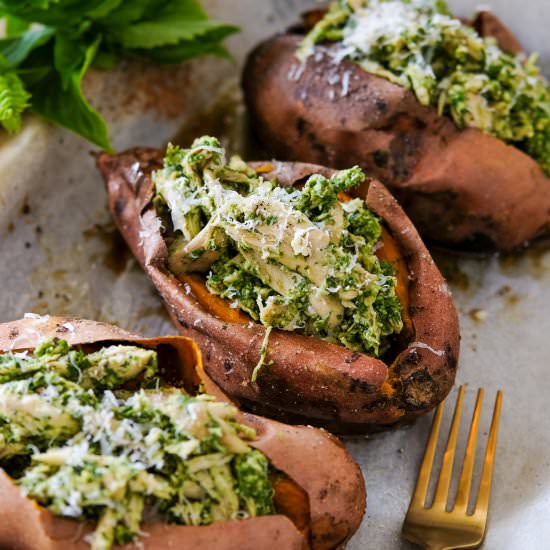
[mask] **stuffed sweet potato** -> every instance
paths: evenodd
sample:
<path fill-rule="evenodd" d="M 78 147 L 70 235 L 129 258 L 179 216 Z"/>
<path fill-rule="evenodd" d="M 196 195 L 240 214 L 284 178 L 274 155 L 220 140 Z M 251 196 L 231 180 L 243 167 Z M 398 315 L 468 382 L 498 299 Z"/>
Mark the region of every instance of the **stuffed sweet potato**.
<path fill-rule="evenodd" d="M 201 138 L 188 150 L 170 147 L 162 169 L 163 152 L 143 148 L 116 155 L 100 154 L 97 161 L 106 183 L 112 214 L 123 236 L 161 295 L 180 333 L 194 337 L 202 349 L 206 372 L 234 400 L 252 410 L 290 421 L 317 424 L 339 432 L 368 430 L 374 425 L 387 425 L 426 413 L 446 396 L 454 381 L 459 345 L 458 322 L 449 289 L 411 223 L 382 184 L 367 180 L 359 168 L 338 172 L 317 166 L 297 163 L 255 163 L 254 168 L 237 158 L 225 164 L 223 151 L 215 138 Z"/>
<path fill-rule="evenodd" d="M 243 76 L 243 86 L 253 128 L 270 153 L 281 159 L 320 163 L 339 168 L 358 164 L 389 187 L 425 239 L 451 248 L 477 250 L 511 250 L 550 232 L 550 101 L 547 83 L 539 73 L 535 58 L 525 59 L 512 33 L 493 15 L 483 11 L 470 26 L 452 17 L 441 2 L 405 2 L 401 0 L 339 0 L 327 11 L 309 12 L 301 25 L 261 43 L 248 57 Z"/>
<path fill-rule="evenodd" d="M 365 504 L 365 488 L 360 470 L 339 442 L 327 433 L 306 426 L 292 427 L 238 411 L 202 369 L 201 356 L 193 340 L 177 336 L 146 339 L 109 325 L 83 320 L 38 316 L 0 325 L 0 547 L 15 550 L 47 550 L 108 549 L 113 544 L 154 549 L 178 547 L 211 549 L 304 548 L 328 549 L 343 546 L 361 522 Z M 209 394 L 196 395 L 200 383 Z"/>

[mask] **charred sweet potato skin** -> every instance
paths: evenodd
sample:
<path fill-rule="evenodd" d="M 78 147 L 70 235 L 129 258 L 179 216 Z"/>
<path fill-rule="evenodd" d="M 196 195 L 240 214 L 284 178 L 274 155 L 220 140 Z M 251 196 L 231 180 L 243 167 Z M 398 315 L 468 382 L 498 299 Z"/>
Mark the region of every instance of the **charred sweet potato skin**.
<path fill-rule="evenodd" d="M 366 492 L 361 471 L 339 441 L 328 433 L 307 426 L 291 426 L 247 413 L 240 413 L 239 421 L 256 429 L 257 439 L 250 444 L 264 452 L 274 466 L 306 492 L 309 501 L 310 535 L 308 541 L 287 516 L 277 515 L 254 518 L 242 521 L 227 521 L 199 527 L 170 525 L 163 523 L 144 524 L 143 529 L 146 534 L 140 541 L 145 549 L 187 547 L 200 550 L 265 549 L 327 550 L 343 546 L 359 526 L 365 510 Z M 148 339 L 113 326 L 86 320 L 46 316 L 0 324 L 0 352 L 31 350 L 44 338 L 63 338 L 73 345 L 131 343 L 158 350 L 169 347 L 176 353 L 184 381 L 202 382 L 208 392 L 227 402 L 232 402 L 204 371 L 200 351 L 194 342 L 186 338 L 172 336 Z M 0 548 L 20 550 L 85 550 L 90 547 L 83 539 L 92 529 L 94 525 L 57 517 L 23 496 L 7 475 L 0 468 Z M 133 549 L 135 544 L 129 544 L 120 548 Z"/>
<path fill-rule="evenodd" d="M 271 38 L 260 44 L 249 56 L 243 74 L 243 86 L 253 128 L 271 155 L 286 160 L 299 160 L 341 168 L 358 164 L 385 184 L 397 198 L 423 237 L 428 240 L 454 248 L 514 249 L 550 231 L 550 181 L 536 162 L 518 149 L 476 129 L 458 129 L 450 118 L 439 116 L 436 109 L 421 106 L 412 92 L 364 70 L 346 59 L 336 65 L 330 55 L 334 45 L 319 45 L 301 69 L 295 54 L 303 35 L 288 33 Z M 495 34 L 505 49 L 517 52 L 519 45 L 509 31 L 491 14 L 481 14 L 474 23 L 481 32 Z M 335 74 L 340 76 L 339 84 L 329 85 L 328 77 Z M 349 85 L 344 90 L 342 83 L 344 75 Z"/>
<path fill-rule="evenodd" d="M 149 175 L 151 169 L 160 164 L 162 152 L 141 149 L 116 155 L 100 154 L 98 165 L 105 178 L 111 211 L 122 234 L 161 295 L 180 333 L 194 338 L 202 350 L 206 372 L 227 394 L 253 411 L 289 421 L 320 425 L 338 432 L 365 432 L 375 425 L 387 425 L 426 413 L 446 396 L 454 381 L 459 345 L 458 321 L 449 290 L 414 228 L 395 200 L 382 184 L 376 182 L 357 190 L 373 211 L 380 215 L 399 246 L 407 263 L 410 281 L 410 302 L 409 311 L 415 334 L 414 339 L 389 365 L 380 360 L 315 338 L 273 329 L 269 340 L 268 361 L 254 384 L 250 377 L 259 357 L 265 330 L 259 323 L 232 323 L 222 320 L 204 310 L 189 286 L 179 282 L 166 268 L 167 249 L 161 234 L 159 221 L 152 205 L 153 185 Z M 314 173 L 330 174 L 332 170 L 314 165 L 275 162 L 266 168 L 282 185 L 291 185 Z"/>

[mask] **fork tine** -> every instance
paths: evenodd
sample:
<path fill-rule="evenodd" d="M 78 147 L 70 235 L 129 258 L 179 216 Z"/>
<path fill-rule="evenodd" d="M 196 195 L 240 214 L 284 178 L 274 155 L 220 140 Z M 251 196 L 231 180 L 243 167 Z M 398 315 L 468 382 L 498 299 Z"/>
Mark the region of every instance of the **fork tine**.
<path fill-rule="evenodd" d="M 478 495 L 474 514 L 479 515 L 486 515 L 489 503 L 494 466 L 494 458 L 496 449 L 502 400 L 502 392 L 498 390 L 495 404 L 487 446 Z"/>
<path fill-rule="evenodd" d="M 466 385 L 462 385 L 459 390 L 447 443 L 443 458 L 441 469 L 432 506 L 445 509 L 447 502 L 449 489 L 454 461 L 456 447 L 458 436 L 463 399 Z"/>
<path fill-rule="evenodd" d="M 479 422 L 484 392 L 483 388 L 479 388 L 477 395 L 475 407 L 469 432 L 467 445 L 464 456 L 464 460 L 461 473 L 458 490 L 455 503 L 453 510 L 462 512 L 466 512 L 468 506 L 471 488 L 476 451 Z"/>
<path fill-rule="evenodd" d="M 424 507 L 428 489 L 432 467 L 436 449 L 443 411 L 444 401 L 437 406 L 433 419 L 430 433 L 426 447 L 425 452 L 419 472 L 415 490 L 409 506 L 417 506 Z"/>

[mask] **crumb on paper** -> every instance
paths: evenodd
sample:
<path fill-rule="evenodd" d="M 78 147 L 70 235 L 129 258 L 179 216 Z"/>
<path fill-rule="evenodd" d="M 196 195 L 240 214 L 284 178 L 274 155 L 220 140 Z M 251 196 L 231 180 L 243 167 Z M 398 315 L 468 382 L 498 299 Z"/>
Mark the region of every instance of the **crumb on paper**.
<path fill-rule="evenodd" d="M 479 308 L 473 308 L 468 313 L 471 319 L 477 322 L 483 322 L 487 319 L 489 314 L 486 310 Z"/>

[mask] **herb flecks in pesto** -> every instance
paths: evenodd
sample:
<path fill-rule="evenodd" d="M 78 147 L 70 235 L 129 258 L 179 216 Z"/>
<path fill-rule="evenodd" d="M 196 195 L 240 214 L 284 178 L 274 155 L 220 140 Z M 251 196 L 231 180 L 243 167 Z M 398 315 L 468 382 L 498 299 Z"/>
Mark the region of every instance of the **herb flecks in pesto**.
<path fill-rule="evenodd" d="M 318 174 L 309 176 L 302 189 L 281 187 L 274 181 L 266 180 L 237 156 L 226 161 L 225 152 L 216 138 L 204 137 L 196 140 L 190 149 L 168 148 L 163 169 L 154 173 L 158 210 L 173 231 L 166 235 L 169 245 L 169 268 L 177 275 L 195 272 L 203 273 L 209 291 L 229 300 L 231 307 L 239 308 L 267 327 L 299 332 L 341 344 L 351 349 L 378 356 L 388 348 L 391 336 L 402 329 L 400 304 L 395 292 L 396 281 L 390 266 L 380 262 L 375 253 L 382 233 L 381 222 L 360 199 L 340 200 L 341 194 L 365 181 L 366 177 L 358 167 L 337 172 L 330 179 Z M 263 348 L 261 364 L 266 356 Z"/>
<path fill-rule="evenodd" d="M 91 538 L 91 550 L 107 550 L 114 544 L 127 543 L 139 537 L 143 512 L 165 521 L 188 525 L 207 525 L 216 521 L 243 518 L 273 513 L 272 469 L 267 458 L 248 444 L 256 435 L 253 429 L 236 421 L 237 408 L 207 395 L 190 396 L 179 390 L 163 387 L 159 378 L 156 351 L 127 345 L 109 346 L 88 354 L 70 347 L 65 341 L 47 341 L 30 354 L 0 354 L 0 466 L 11 472 L 14 463 L 26 465 L 17 473 L 16 482 L 24 493 L 57 515 L 82 519 L 98 519 L 97 527 Z M 127 382 L 147 387 L 136 392 L 125 390 Z"/>
<path fill-rule="evenodd" d="M 303 62 L 313 52 L 315 43 L 336 42 L 335 61 L 350 59 L 365 69 L 413 91 L 420 103 L 437 107 L 440 113 L 451 117 L 459 128 L 470 127 L 477 128 L 521 149 L 539 163 L 546 175 L 550 175 L 550 97 L 548 83 L 540 73 L 535 54 L 527 59 L 522 55 L 515 55 L 502 51 L 493 38 L 481 38 L 474 29 L 452 16 L 442 0 L 340 0 L 333 3 L 325 16 L 306 36 L 297 55 Z"/>

